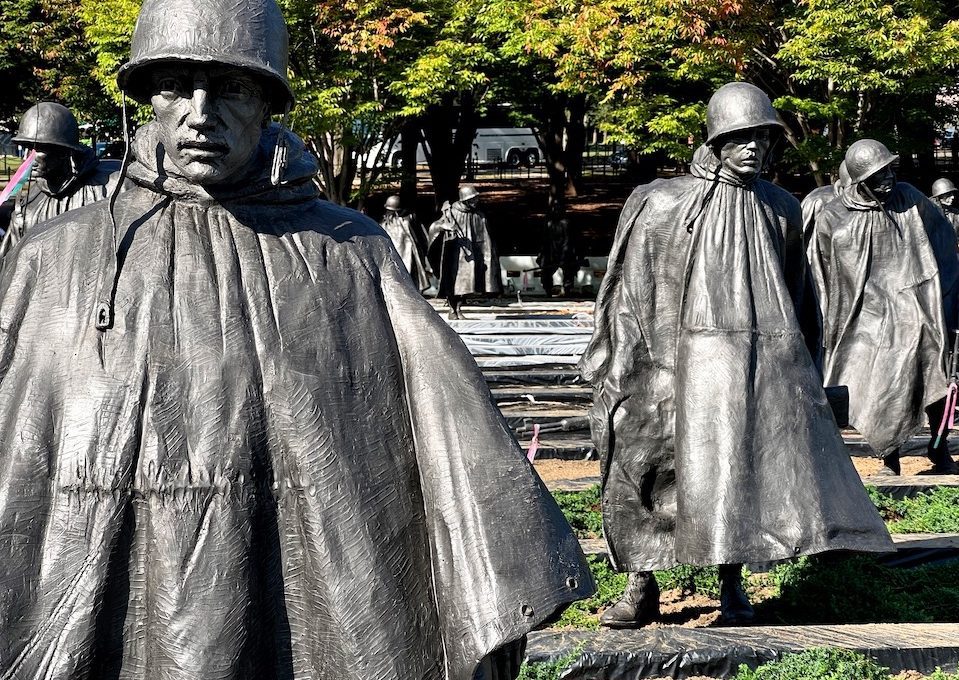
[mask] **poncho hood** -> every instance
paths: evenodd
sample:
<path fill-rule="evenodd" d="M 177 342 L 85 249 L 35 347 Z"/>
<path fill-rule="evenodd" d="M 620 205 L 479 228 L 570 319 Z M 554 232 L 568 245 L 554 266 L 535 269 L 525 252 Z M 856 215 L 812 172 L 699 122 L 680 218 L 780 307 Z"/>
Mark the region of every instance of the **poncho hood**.
<path fill-rule="evenodd" d="M 302 140 L 284 127 L 274 123 L 264 130 L 248 171 L 236 183 L 203 187 L 183 177 L 167 155 L 158 134 L 158 125 L 154 120 L 138 130 L 132 143 L 133 159 L 128 170 L 128 176 L 137 184 L 178 199 L 201 203 L 250 202 L 275 204 L 317 197 L 317 191 L 311 180 L 316 175 L 318 167 L 315 158 L 308 153 Z M 288 150 L 288 161 L 280 186 L 274 186 L 270 180 L 271 162 L 275 147 L 280 139 L 285 139 Z"/>

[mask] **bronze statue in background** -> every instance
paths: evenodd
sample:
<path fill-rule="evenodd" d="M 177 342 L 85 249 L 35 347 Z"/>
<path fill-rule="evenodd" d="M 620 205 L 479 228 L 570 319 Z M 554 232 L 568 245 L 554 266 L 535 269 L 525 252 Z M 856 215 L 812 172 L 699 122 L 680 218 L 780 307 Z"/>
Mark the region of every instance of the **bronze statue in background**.
<path fill-rule="evenodd" d="M 428 236 L 430 261 L 434 274 L 438 279 L 438 297 L 446 298 L 450 306 L 449 319 L 464 319 L 461 308 L 465 298 L 470 297 L 499 295 L 502 291 L 501 273 L 495 245 L 488 229 L 485 215 L 479 208 L 479 194 L 475 187 L 467 185 L 460 188 L 458 201 L 444 205 L 440 218 L 431 225 Z"/>
<path fill-rule="evenodd" d="M 580 266 L 580 259 L 577 255 L 573 236 L 570 232 L 569 218 L 564 204 L 559 201 L 551 201 L 547 210 L 545 226 L 542 237 L 542 249 L 536 260 L 540 267 L 540 281 L 546 295 L 550 297 L 553 293 L 553 276 L 557 269 L 562 269 L 563 284 L 562 293 L 568 296 L 573 294 L 576 279 Z"/>
<path fill-rule="evenodd" d="M 17 133 L 11 140 L 20 146 L 37 151 L 33 175 L 27 187 L 16 198 L 7 232 L 0 244 L 0 256 L 6 255 L 26 233 L 37 225 L 63 213 L 106 198 L 111 194 L 119 175 L 118 168 L 99 162 L 92 148 L 80 143 L 78 122 L 68 108 L 53 102 L 40 102 L 23 113 Z"/>
<path fill-rule="evenodd" d="M 939 209 L 952 226 L 957 237 L 957 241 L 959 241 L 959 190 L 953 182 L 946 178 L 940 178 L 933 183 L 930 197 L 932 201 Z"/>
<path fill-rule="evenodd" d="M 387 198 L 384 206 L 385 212 L 381 225 L 389 236 L 399 254 L 400 258 L 414 282 L 420 291 L 426 291 L 430 286 L 430 270 L 426 259 L 423 254 L 426 236 L 415 215 L 402 209 L 399 195 L 392 195 Z"/>
<path fill-rule="evenodd" d="M 691 176 L 654 181 L 635 190 L 623 208 L 597 303 L 595 332 L 580 364 L 583 375 L 593 383 L 592 434 L 602 461 L 604 531 L 615 566 L 631 575 L 623 599 L 605 612 L 600 622 L 608 626 L 642 625 L 658 616 L 658 591 L 652 572 L 681 564 L 719 565 L 722 620 L 728 623 L 749 623 L 754 613 L 741 584 L 741 563 L 770 561 L 831 550 L 885 551 L 892 548 L 890 539 L 851 462 L 829 406 L 803 331 L 815 337 L 819 328 L 800 329 L 795 309 L 802 307 L 806 269 L 800 205 L 790 194 L 761 179 L 772 138 L 781 126 L 766 94 L 750 84 L 723 85 L 708 102 L 708 141 L 694 156 Z"/>
<path fill-rule="evenodd" d="M 945 434 L 933 445 L 943 416 L 947 386 L 946 363 L 950 331 L 956 330 L 959 299 L 959 268 L 955 232 L 939 210 L 918 189 L 897 181 L 893 165 L 898 158 L 878 141 L 866 139 L 850 145 L 845 158 L 851 185 L 824 209 L 817 221 L 815 255 L 811 260 L 823 318 L 824 377 L 827 385 L 845 385 L 849 391 L 849 420 L 884 461 L 886 474 L 900 474 L 899 447 L 922 426 L 924 410 L 935 436 L 927 451 L 937 473 L 954 472 Z"/>
<path fill-rule="evenodd" d="M 146 0 L 137 21 L 130 60 L 118 74 L 122 90 L 154 109 L 155 120 L 140 128 L 132 145 L 129 192 L 62 216 L 26 236 L 0 273 L 0 573 L 0 677 L 65 679 L 370 680 L 511 680 L 518 670 L 526 633 L 569 603 L 593 592 L 591 576 L 577 541 L 492 402 L 483 377 L 462 342 L 425 301 L 380 226 L 356 212 L 318 199 L 312 181 L 317 165 L 299 139 L 270 119 L 291 109 L 285 23 L 274 0 Z"/>

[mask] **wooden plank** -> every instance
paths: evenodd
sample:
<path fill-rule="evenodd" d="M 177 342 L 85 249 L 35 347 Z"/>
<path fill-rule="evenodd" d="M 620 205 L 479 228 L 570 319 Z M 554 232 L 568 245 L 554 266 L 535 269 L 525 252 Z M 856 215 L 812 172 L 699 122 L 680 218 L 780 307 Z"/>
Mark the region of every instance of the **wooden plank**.
<path fill-rule="evenodd" d="M 870 656 L 895 673 L 912 670 L 927 674 L 939 667 L 952 672 L 959 664 L 959 623 L 920 624 L 869 624 L 826 626 L 760 626 L 745 628 L 685 628 L 672 626 L 650 629 L 582 631 L 535 631 L 528 635 L 527 658 L 532 661 L 556 660 L 579 648 L 579 657 L 563 675 L 564 680 L 585 680 L 595 678 L 687 678 L 700 675 L 718 678 L 732 677 L 741 663 L 754 668 L 764 662 L 780 658 L 784 653 L 819 647 L 834 647 L 848 649 Z"/>

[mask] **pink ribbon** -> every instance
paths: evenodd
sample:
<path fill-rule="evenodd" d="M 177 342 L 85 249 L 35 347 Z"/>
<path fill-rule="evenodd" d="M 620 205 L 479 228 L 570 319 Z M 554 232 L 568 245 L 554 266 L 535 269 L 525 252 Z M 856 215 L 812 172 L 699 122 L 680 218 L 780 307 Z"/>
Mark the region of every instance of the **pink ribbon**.
<path fill-rule="evenodd" d="M 947 429 L 952 430 L 955 424 L 955 410 L 959 396 L 959 387 L 956 382 L 950 382 L 945 400 L 945 406 L 941 422 L 939 426 L 937 436 L 934 444 L 934 448 L 938 448 L 943 434 Z"/>
<path fill-rule="evenodd" d="M 536 453 L 540 445 L 539 437 L 540 429 L 540 424 L 533 424 L 533 436 L 527 451 L 527 457 L 530 462 L 534 461 Z"/>
<path fill-rule="evenodd" d="M 0 192 L 0 204 L 16 194 L 25 183 L 29 177 L 30 171 L 36 156 L 36 150 L 31 150 L 18 169 L 11 178 L 2 192 Z"/>

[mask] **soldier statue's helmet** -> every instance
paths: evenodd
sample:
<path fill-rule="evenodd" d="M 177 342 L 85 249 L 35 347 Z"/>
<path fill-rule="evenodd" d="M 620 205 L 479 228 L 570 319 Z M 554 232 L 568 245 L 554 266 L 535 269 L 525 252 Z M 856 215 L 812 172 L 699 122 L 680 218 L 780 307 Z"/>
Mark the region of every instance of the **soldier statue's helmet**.
<path fill-rule="evenodd" d="M 40 145 L 49 145 L 62 147 L 75 151 L 84 151 L 88 148 L 80 144 L 78 121 L 68 108 L 60 104 L 52 102 L 40 102 L 25 112 L 21 118 L 18 130 L 12 141 L 22 146 L 29 147 Z"/>
<path fill-rule="evenodd" d="M 707 128 L 707 144 L 711 144 L 721 137 L 734 132 L 758 128 L 771 128 L 782 129 L 782 124 L 779 120 L 768 96 L 759 88 L 749 83 L 741 82 L 732 82 L 722 86 L 711 97 L 707 106 L 706 122 Z"/>
<path fill-rule="evenodd" d="M 152 67 L 166 63 L 216 64 L 236 67 L 256 75 L 266 86 L 272 113 L 284 113 L 293 107 L 294 97 L 287 77 L 289 36 L 283 16 L 275 0 L 145 0 L 138 17 L 132 40 L 130 60 L 121 67 L 117 77 L 118 86 L 139 103 L 149 103 L 151 93 L 150 72 Z"/>
<path fill-rule="evenodd" d="M 890 152 L 885 145 L 878 141 L 870 139 L 863 139 L 851 144 L 845 155 L 845 161 L 850 177 L 850 184 L 859 184 L 871 176 L 896 162 L 900 157 Z"/>
<path fill-rule="evenodd" d="M 471 185 L 466 185 L 459 188 L 459 201 L 465 201 L 479 196 L 479 193 L 476 188 Z"/>
<path fill-rule="evenodd" d="M 946 178 L 940 178 L 933 183 L 930 198 L 939 198 L 959 191 L 954 182 Z"/>
<path fill-rule="evenodd" d="M 396 195 L 390 195 L 387 199 L 384 205 L 386 210 L 397 211 L 401 208 L 401 201 L 400 196 Z"/>

